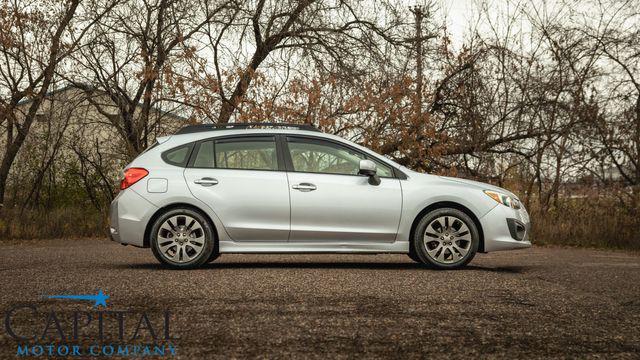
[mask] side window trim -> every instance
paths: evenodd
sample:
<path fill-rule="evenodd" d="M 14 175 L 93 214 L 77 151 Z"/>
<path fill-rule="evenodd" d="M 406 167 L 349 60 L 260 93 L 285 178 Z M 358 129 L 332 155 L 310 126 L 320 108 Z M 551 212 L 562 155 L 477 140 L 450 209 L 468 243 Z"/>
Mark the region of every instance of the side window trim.
<path fill-rule="evenodd" d="M 394 166 L 387 164 L 372 156 L 360 150 L 346 144 L 330 139 L 321 138 L 317 137 L 293 134 L 292 135 L 284 134 L 282 136 L 285 148 L 284 150 L 287 168 L 287 171 L 292 172 L 306 173 L 302 171 L 297 171 L 294 169 L 293 162 L 288 146 L 289 138 L 311 141 L 326 142 L 334 145 L 341 146 L 361 155 L 366 159 L 374 161 L 377 165 L 381 162 L 392 170 L 393 177 L 381 177 L 384 178 L 406 179 L 406 177 L 398 176 L 399 171 Z M 350 174 L 322 173 L 315 173 L 318 174 L 324 174 L 346 176 L 360 176 L 362 175 Z"/>
<path fill-rule="evenodd" d="M 215 153 L 215 138 L 207 138 L 209 139 L 204 139 L 193 142 L 193 149 L 188 163 L 186 167 L 190 168 L 203 169 L 214 169 L 217 167 Z M 198 153 L 200 150 L 201 145 L 208 141 L 212 141 L 213 149 L 213 157 L 214 167 L 199 167 L 201 166 L 195 167 L 195 163 Z"/>
<path fill-rule="evenodd" d="M 313 140 L 324 141 L 346 147 L 353 151 L 363 155 L 367 159 L 371 159 L 377 163 L 381 162 L 392 169 L 393 177 L 402 180 L 406 180 L 407 176 L 400 170 L 394 166 L 386 163 L 373 156 L 353 147 L 343 143 L 329 139 L 312 136 L 295 134 L 269 133 L 264 134 L 237 134 L 218 137 L 212 137 L 177 146 L 171 149 L 166 150 L 161 155 L 162 160 L 168 164 L 176 166 L 194 168 L 193 163 L 195 160 L 195 155 L 199 149 L 201 143 L 205 142 L 210 140 L 214 142 L 214 169 L 217 168 L 215 152 L 215 144 L 217 140 L 260 137 L 273 137 L 275 140 L 278 165 L 278 170 L 252 170 L 255 171 L 284 171 L 295 172 L 289 150 L 287 138 L 309 139 Z M 190 146 L 190 150 L 186 162 L 181 165 L 176 165 L 166 160 L 165 154 L 183 146 Z M 333 174 L 338 175 L 357 176 L 359 175 L 339 174 Z M 239 170 L 248 170 L 246 169 L 236 169 Z"/>

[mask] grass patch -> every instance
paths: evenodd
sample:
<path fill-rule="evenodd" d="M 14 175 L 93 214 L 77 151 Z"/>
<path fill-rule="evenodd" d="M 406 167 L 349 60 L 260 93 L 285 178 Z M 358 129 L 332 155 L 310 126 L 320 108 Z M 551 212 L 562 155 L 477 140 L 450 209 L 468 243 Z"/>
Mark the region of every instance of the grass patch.
<path fill-rule="evenodd" d="M 59 238 L 88 237 L 101 237 L 108 236 L 107 229 L 108 224 L 107 215 L 93 208 L 67 207 L 47 210 L 43 209 L 26 209 L 21 213 L 19 209 L 5 209 L 0 220 L 0 239 L 36 239 Z"/>
<path fill-rule="evenodd" d="M 600 197 L 587 197 L 589 198 L 565 199 L 559 202 L 558 206 L 544 211 L 533 206 L 530 210 L 532 221 L 532 238 L 534 243 L 544 245 L 548 244 L 587 247 L 640 250 L 640 217 L 621 206 L 615 199 Z"/>

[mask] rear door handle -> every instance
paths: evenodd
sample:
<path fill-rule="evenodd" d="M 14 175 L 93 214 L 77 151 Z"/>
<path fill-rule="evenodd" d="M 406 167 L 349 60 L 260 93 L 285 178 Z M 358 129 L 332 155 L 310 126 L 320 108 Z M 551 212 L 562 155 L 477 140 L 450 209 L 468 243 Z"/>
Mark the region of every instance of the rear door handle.
<path fill-rule="evenodd" d="M 218 180 L 213 178 L 207 177 L 205 177 L 200 179 L 194 180 L 194 183 L 203 186 L 212 186 L 218 184 Z"/>
<path fill-rule="evenodd" d="M 316 185 L 309 183 L 301 183 L 299 184 L 293 185 L 292 188 L 300 191 L 305 192 L 313 191 L 317 189 Z"/>

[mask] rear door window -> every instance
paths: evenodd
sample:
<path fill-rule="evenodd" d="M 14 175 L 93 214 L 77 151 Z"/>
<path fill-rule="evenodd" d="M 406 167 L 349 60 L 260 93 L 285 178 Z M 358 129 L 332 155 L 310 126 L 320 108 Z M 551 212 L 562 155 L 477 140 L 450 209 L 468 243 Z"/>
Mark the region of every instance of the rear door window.
<path fill-rule="evenodd" d="M 247 137 L 249 138 L 227 139 L 217 140 L 215 143 L 215 164 L 217 168 L 232 169 L 263 170 L 278 170 L 278 163 L 275 137 Z"/>
<path fill-rule="evenodd" d="M 261 136 L 257 137 L 250 137 L 219 139 L 212 139 L 201 142 L 197 148 L 191 166 L 198 168 L 242 169 L 247 170 L 278 170 L 278 162 L 275 137 L 271 136 Z"/>
<path fill-rule="evenodd" d="M 202 168 L 215 168 L 214 142 L 213 140 L 206 140 L 208 141 L 201 142 L 199 146 L 193 162 L 193 167 Z"/>

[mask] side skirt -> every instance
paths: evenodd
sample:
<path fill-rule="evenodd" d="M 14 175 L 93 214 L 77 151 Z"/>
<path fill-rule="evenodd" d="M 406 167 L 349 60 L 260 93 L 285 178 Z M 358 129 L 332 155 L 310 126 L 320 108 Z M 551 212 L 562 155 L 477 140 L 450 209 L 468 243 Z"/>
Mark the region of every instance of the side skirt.
<path fill-rule="evenodd" d="M 380 253 L 409 253 L 409 242 L 405 241 L 398 241 L 391 243 L 351 242 L 320 243 L 314 242 L 299 242 L 295 243 L 289 242 L 247 242 L 219 241 L 219 253 L 367 253 L 371 254 Z"/>

